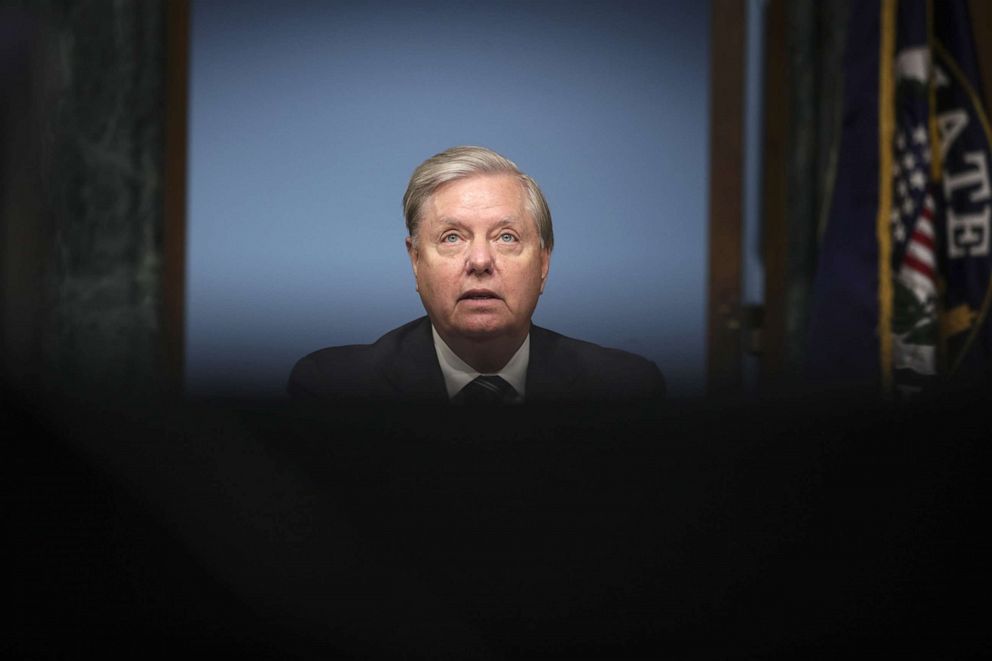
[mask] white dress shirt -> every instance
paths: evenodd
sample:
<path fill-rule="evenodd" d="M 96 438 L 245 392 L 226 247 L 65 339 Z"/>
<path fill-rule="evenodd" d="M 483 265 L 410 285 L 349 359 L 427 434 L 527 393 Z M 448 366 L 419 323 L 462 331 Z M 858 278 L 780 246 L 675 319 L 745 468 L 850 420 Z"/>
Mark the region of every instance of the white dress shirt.
<path fill-rule="evenodd" d="M 432 324 L 432 331 L 434 344 L 444 379 L 449 399 L 453 398 L 466 385 L 477 377 L 483 374 L 477 371 L 456 355 L 440 336 Z M 498 372 L 485 374 L 501 377 L 509 383 L 516 391 L 521 399 L 525 396 L 526 375 L 529 362 L 529 332 L 520 347 L 505 365 Z"/>

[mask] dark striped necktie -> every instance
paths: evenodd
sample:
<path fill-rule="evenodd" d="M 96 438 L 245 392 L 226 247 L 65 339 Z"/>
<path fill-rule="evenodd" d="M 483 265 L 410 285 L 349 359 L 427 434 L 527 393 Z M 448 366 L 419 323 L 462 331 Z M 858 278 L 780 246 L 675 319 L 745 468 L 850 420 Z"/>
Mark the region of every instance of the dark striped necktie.
<path fill-rule="evenodd" d="M 519 402 L 519 395 L 509 383 L 499 376 L 492 376 L 480 375 L 458 392 L 452 400 L 452 404 L 465 405 L 513 404 Z"/>

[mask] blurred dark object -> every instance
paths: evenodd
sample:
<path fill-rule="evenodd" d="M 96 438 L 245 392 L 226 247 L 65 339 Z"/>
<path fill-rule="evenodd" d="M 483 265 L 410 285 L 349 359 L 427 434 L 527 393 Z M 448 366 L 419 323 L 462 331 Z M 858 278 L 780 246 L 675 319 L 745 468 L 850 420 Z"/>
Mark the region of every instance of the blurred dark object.
<path fill-rule="evenodd" d="M 982 530 L 989 459 L 987 401 L 960 391 L 905 408 L 845 394 L 762 402 L 670 403 L 669 408 L 595 407 L 502 411 L 483 421 L 477 412 L 441 408 L 286 405 L 269 402 L 53 401 L 8 410 L 6 421 L 21 428 L 5 446 L 15 551 L 13 601 L 20 607 L 4 642 L 19 656 L 91 649 L 170 656 L 198 652 L 254 658 L 347 658 L 381 656 L 628 658 L 645 655 L 830 657 L 882 648 L 965 657 L 989 646 L 987 544 Z"/>

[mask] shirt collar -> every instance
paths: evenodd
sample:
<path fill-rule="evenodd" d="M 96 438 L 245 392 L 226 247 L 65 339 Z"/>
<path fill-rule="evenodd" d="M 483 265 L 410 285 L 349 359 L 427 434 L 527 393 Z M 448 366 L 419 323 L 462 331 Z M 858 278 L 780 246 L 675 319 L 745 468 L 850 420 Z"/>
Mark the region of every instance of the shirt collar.
<path fill-rule="evenodd" d="M 449 399 L 455 396 L 462 388 L 481 374 L 456 355 L 452 349 L 444 342 L 432 324 L 432 332 L 434 344 L 445 383 Z M 520 347 L 501 370 L 492 374 L 497 375 L 506 380 L 522 398 L 525 394 L 526 375 L 529 359 L 530 334 L 528 333 Z"/>

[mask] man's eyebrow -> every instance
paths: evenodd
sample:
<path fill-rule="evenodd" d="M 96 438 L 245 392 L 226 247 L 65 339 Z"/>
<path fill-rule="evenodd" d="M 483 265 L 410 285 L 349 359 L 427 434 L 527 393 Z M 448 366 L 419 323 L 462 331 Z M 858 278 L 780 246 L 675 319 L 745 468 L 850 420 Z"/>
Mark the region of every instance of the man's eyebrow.
<path fill-rule="evenodd" d="M 465 226 L 465 222 L 456 218 L 444 216 L 437 219 L 437 224 L 448 226 Z M 495 224 L 500 226 L 507 225 L 516 224 L 520 222 L 520 216 L 508 216 L 498 220 Z"/>

